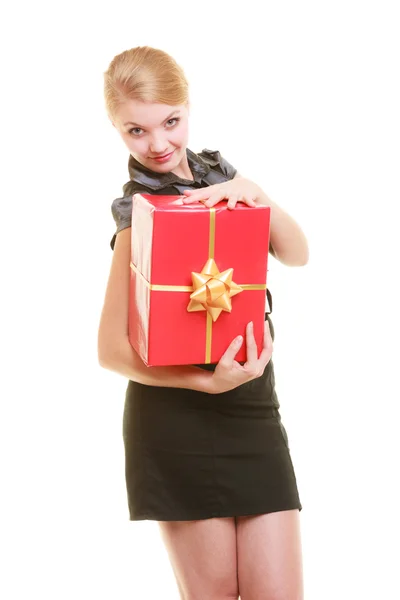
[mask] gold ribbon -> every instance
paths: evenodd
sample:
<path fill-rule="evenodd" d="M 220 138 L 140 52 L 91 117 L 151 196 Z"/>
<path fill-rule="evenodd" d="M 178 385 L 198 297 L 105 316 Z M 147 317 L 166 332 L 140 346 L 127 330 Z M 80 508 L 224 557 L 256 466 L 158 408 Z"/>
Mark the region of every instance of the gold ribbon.
<path fill-rule="evenodd" d="M 223 310 L 231 313 L 232 307 L 230 298 L 245 290 L 263 290 L 267 288 L 266 284 L 237 284 L 232 281 L 233 271 L 232 267 L 220 273 L 214 259 L 215 241 L 216 208 L 210 208 L 209 256 L 208 260 L 200 273 L 192 272 L 192 286 L 183 286 L 151 284 L 131 261 L 130 267 L 143 281 L 150 290 L 159 291 L 191 292 L 190 301 L 187 308 L 188 312 L 207 311 L 205 361 L 206 365 L 211 362 L 212 335 L 212 324 L 216 321 Z"/>

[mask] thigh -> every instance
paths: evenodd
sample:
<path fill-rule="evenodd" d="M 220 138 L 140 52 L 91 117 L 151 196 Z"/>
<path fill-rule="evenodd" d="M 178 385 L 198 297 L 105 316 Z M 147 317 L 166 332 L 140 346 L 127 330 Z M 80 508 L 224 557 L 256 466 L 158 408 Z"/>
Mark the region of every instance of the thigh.
<path fill-rule="evenodd" d="M 187 521 L 159 521 L 161 536 L 168 553 L 182 599 L 187 600 L 211 600 L 215 598 L 227 599 L 231 598 L 237 600 L 238 595 L 236 534 L 235 517 Z"/>
<path fill-rule="evenodd" d="M 299 511 L 296 509 L 253 516 L 237 517 L 237 547 L 239 591 L 241 600 L 254 600 L 260 598 L 264 600 L 303 600 L 303 578 L 301 536 Z"/>

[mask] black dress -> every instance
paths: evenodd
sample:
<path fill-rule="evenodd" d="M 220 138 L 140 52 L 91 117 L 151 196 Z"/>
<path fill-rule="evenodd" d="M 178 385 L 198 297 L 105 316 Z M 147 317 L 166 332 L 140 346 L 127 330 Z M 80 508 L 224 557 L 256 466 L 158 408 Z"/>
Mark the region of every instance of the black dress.
<path fill-rule="evenodd" d="M 176 521 L 261 514 L 292 509 L 302 509 L 286 431 L 282 423 L 279 411 L 280 405 L 276 394 L 273 364 L 271 359 L 262 376 L 224 393 L 213 395 L 188 389 L 142 385 L 129 379 L 126 391 L 123 419 L 123 436 L 125 451 L 125 472 L 130 520 Z M 183 189 L 203 187 L 232 179 L 237 171 L 219 153 L 206 150 L 196 154 L 188 149 L 187 154 L 194 181 L 182 179 L 171 173 L 159 174 L 147 169 L 130 156 L 128 165 L 130 180 L 123 188 L 123 196 L 112 203 L 112 214 L 118 227 L 110 243 L 113 250 L 117 232 L 131 225 L 132 194 L 137 192 L 172 195 L 183 194 Z M 268 313 L 266 314 L 274 340 L 274 329 Z M 212 371 L 215 365 L 196 365 Z M 268 290 L 269 307 L 272 311 L 272 298 Z"/>

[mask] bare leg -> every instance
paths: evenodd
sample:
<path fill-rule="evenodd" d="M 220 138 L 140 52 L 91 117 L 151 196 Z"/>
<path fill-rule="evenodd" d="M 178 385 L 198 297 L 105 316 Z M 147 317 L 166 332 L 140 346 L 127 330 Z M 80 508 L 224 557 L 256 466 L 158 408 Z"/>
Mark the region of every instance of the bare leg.
<path fill-rule="evenodd" d="M 236 533 L 235 517 L 187 521 L 159 521 L 161 536 L 167 550 L 181 596 L 181 600 L 238 600 Z"/>
<path fill-rule="evenodd" d="M 300 521 L 299 516 L 299 510 L 291 510 L 253 516 L 237 517 L 237 538 L 239 590 L 241 600 L 303 600 L 304 596 Z"/>

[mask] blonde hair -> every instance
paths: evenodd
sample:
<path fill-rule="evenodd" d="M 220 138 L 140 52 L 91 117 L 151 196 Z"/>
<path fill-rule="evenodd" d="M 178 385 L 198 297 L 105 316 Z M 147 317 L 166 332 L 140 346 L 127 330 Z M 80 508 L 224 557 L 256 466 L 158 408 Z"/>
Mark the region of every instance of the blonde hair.
<path fill-rule="evenodd" d="M 106 109 L 110 118 L 114 120 L 120 105 L 130 99 L 146 102 L 155 102 L 174 106 L 188 103 L 188 82 L 182 69 L 170 55 L 160 49 L 144 46 L 129 49 L 114 57 L 104 75 L 104 96 Z"/>

